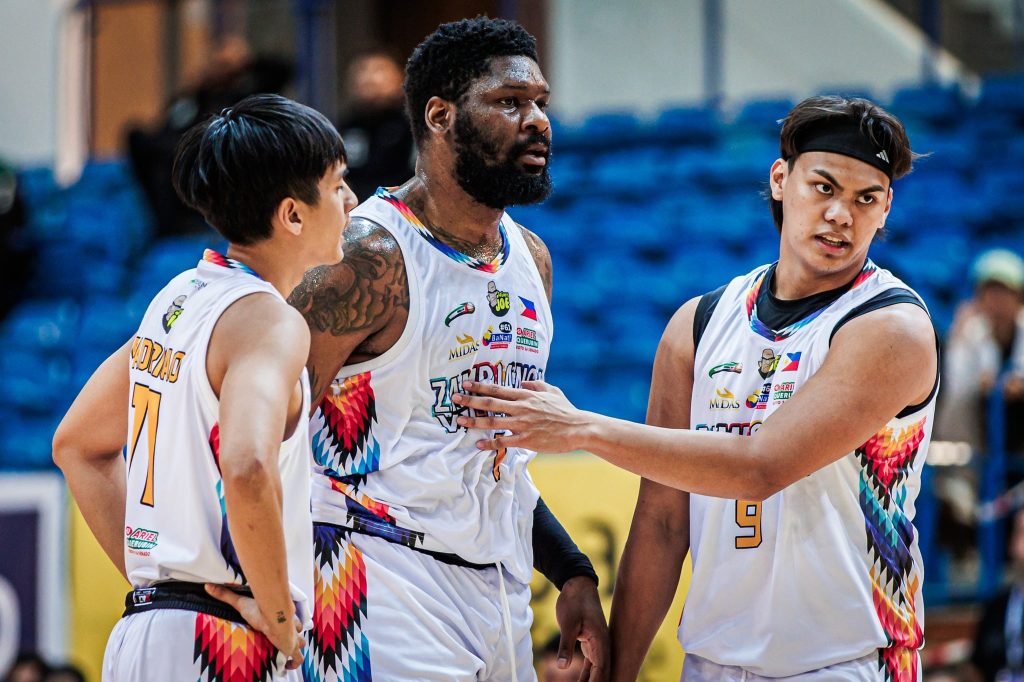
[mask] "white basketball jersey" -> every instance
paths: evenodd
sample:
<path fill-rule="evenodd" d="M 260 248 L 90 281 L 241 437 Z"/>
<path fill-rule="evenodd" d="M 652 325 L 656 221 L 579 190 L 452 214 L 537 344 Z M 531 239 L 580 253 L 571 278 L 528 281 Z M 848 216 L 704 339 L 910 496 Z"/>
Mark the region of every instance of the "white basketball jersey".
<path fill-rule="evenodd" d="M 502 563 L 515 578 L 528 583 L 532 575 L 532 517 L 538 495 L 526 467 L 535 453 L 518 447 L 482 453 L 474 443 L 490 433 L 462 429 L 455 421 L 461 409 L 450 401 L 465 380 L 516 387 L 523 381 L 543 379 L 553 330 L 544 287 L 520 229 L 506 214 L 500 222 L 504 250 L 491 262 L 482 262 L 458 252 L 434 238 L 405 204 L 383 189 L 352 213 L 388 229 L 402 249 L 408 278 L 410 309 L 405 330 L 393 348 L 371 361 L 345 367 L 335 380 L 334 392 L 317 409 L 310 426 L 315 461 L 313 506 L 314 520 L 349 527 L 415 548 L 458 555 L 465 561 L 480 564 Z"/>
<path fill-rule="evenodd" d="M 216 322 L 230 305 L 250 293 L 269 293 L 284 301 L 277 290 L 243 265 L 208 249 L 196 269 L 179 274 L 151 301 L 133 343 L 130 374 L 129 442 L 127 448 L 127 495 L 125 541 L 126 568 L 132 586 L 143 587 L 169 580 L 245 585 L 246 580 L 234 548 L 227 521 L 219 460 L 219 403 L 206 374 L 207 348 Z M 313 567 L 312 522 L 310 511 L 310 446 L 303 428 L 281 444 L 279 460 L 283 497 L 283 517 L 291 595 L 304 622 L 311 625 L 308 598 L 312 593 Z M 304 413 L 308 412 L 309 386 L 305 369 L 301 377 Z"/>
<path fill-rule="evenodd" d="M 912 521 L 931 432 L 935 393 L 924 404 L 907 408 L 861 447 L 759 503 L 690 495 L 690 523 L 693 575 L 678 635 L 685 650 L 716 663 L 741 667 L 761 676 L 780 677 L 811 671 L 878 652 L 878 680 L 917 680 L 918 650 L 923 645 L 922 562 Z M 696 348 L 690 428 L 749 436 L 798 390 L 824 363 L 836 325 L 879 294 L 901 290 L 917 298 L 901 281 L 868 261 L 849 291 L 782 330 L 772 330 L 758 318 L 756 303 L 769 266 L 735 279 L 725 289 Z M 872 373 L 866 369 L 862 381 L 872 382 Z"/>

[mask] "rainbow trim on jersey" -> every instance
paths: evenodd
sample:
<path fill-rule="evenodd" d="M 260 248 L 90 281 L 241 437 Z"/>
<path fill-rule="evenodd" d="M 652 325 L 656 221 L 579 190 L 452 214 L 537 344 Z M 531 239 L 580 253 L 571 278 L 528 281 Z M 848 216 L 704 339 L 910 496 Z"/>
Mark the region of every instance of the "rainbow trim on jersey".
<path fill-rule="evenodd" d="M 331 525 L 314 524 L 315 573 L 313 626 L 308 636 L 308 645 L 303 665 L 304 679 L 314 682 L 333 680 L 340 682 L 370 682 L 372 678 L 368 640 L 363 631 L 364 621 L 367 617 L 367 589 L 365 564 L 362 553 L 348 541 L 351 531 Z"/>
<path fill-rule="evenodd" d="M 757 299 L 771 265 L 760 272 L 755 278 L 746 295 L 746 311 L 751 330 L 764 338 L 774 342 L 783 341 L 811 323 L 836 301 L 831 302 L 812 312 L 802 319 L 780 330 L 771 329 L 763 322 L 759 318 L 757 314 Z M 877 271 L 877 267 L 868 259 L 864 266 L 851 285 L 850 290 L 855 289 L 873 276 Z"/>
<path fill-rule="evenodd" d="M 914 528 L 903 510 L 907 494 L 905 484 L 925 436 L 926 417 L 897 429 L 887 426 L 854 451 L 861 465 L 859 500 L 864 517 L 870 563 L 869 575 L 872 585 L 872 596 L 879 622 L 887 638 L 888 646 L 879 650 L 879 664 L 887 682 L 913 682 L 917 680 L 918 652 L 924 641 L 923 628 L 916 612 L 916 602 L 920 589 L 920 568 L 915 563 L 911 550 L 916 540 Z"/>
<path fill-rule="evenodd" d="M 496 273 L 508 259 L 510 252 L 510 242 L 507 236 L 503 223 L 499 222 L 499 232 L 502 242 L 502 247 L 499 253 L 489 262 L 463 253 L 440 240 L 425 226 L 407 205 L 392 194 L 386 188 L 380 187 L 375 195 L 392 205 L 413 228 L 427 241 L 446 256 L 473 269 L 489 273 Z"/>
<path fill-rule="evenodd" d="M 202 261 L 222 267 L 237 269 L 260 279 L 262 279 L 258 274 L 247 265 L 211 249 L 205 249 L 203 255 Z"/>
<path fill-rule="evenodd" d="M 195 638 L 194 659 L 200 666 L 200 680 L 207 682 L 268 682 L 273 679 L 274 665 L 278 652 L 265 635 L 246 626 L 199 612 L 195 621 Z"/>

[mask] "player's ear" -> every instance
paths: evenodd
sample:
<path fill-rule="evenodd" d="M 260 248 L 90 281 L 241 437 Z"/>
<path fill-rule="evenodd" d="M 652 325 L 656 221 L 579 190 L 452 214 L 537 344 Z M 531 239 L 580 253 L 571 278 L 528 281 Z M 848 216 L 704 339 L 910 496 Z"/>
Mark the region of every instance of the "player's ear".
<path fill-rule="evenodd" d="M 302 229 L 302 208 L 294 198 L 290 197 L 285 197 L 277 206 L 273 214 L 273 223 L 292 234 L 297 235 L 301 233 Z"/>
<path fill-rule="evenodd" d="M 891 209 L 891 205 L 893 197 L 893 190 L 891 185 L 886 196 L 884 210 L 881 223 L 879 227 L 879 230 L 883 229 L 888 216 Z"/>
<path fill-rule="evenodd" d="M 769 181 L 771 194 L 773 200 L 781 201 L 783 197 L 783 190 L 789 169 L 788 162 L 780 158 L 771 165 Z"/>
<path fill-rule="evenodd" d="M 424 113 L 424 118 L 429 131 L 443 135 L 448 132 L 454 121 L 455 115 L 454 104 L 438 96 L 434 96 L 429 99 L 426 105 Z"/>

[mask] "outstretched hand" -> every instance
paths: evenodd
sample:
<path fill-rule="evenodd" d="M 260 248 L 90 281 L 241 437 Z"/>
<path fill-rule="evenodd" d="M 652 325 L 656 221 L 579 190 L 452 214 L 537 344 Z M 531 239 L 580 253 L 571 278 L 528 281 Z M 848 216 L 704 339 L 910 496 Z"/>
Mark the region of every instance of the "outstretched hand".
<path fill-rule="evenodd" d="M 469 410 L 457 419 L 459 425 L 468 429 L 510 432 L 477 441 L 477 447 L 482 450 L 496 450 L 507 447 L 520 447 L 540 452 L 557 453 L 570 451 L 579 447 L 581 433 L 586 424 L 584 413 L 573 406 L 558 388 L 540 381 L 524 381 L 518 389 L 476 382 L 466 381 L 462 386 L 468 393 L 456 393 L 451 397 L 454 403 Z M 474 416 L 489 413 L 496 416 Z"/>

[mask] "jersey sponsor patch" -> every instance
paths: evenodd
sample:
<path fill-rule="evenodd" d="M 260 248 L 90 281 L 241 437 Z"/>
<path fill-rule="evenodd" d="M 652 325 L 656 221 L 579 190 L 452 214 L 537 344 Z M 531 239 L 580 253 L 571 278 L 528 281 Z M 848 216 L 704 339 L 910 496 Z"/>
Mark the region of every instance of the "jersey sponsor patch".
<path fill-rule="evenodd" d="M 739 374 L 743 372 L 743 367 L 742 363 L 731 361 L 714 365 L 708 369 L 708 374 L 709 378 L 714 377 L 717 373 L 727 372 Z"/>
<path fill-rule="evenodd" d="M 474 313 L 476 309 L 473 303 L 467 301 L 460 304 L 447 314 L 444 321 L 445 326 L 449 327 L 454 320 L 465 315 L 470 315 Z"/>
<path fill-rule="evenodd" d="M 716 389 L 716 396 L 710 399 L 709 404 L 709 409 L 714 410 L 726 410 L 739 409 L 741 404 L 734 394 L 726 387 L 721 389 Z"/>
<path fill-rule="evenodd" d="M 486 296 L 490 309 L 496 316 L 503 317 L 508 313 L 511 307 L 509 292 L 498 290 L 495 282 L 492 280 L 487 283 L 487 292 Z"/>
<path fill-rule="evenodd" d="M 516 332 L 516 348 L 519 350 L 524 350 L 528 352 L 539 353 L 539 345 L 536 330 L 525 327 L 517 327 Z"/>
<path fill-rule="evenodd" d="M 482 342 L 483 346 L 493 350 L 504 349 L 508 348 L 513 339 L 511 323 L 503 322 L 499 326 L 499 331 L 495 332 L 493 326 L 489 325 L 482 338 Z"/>

